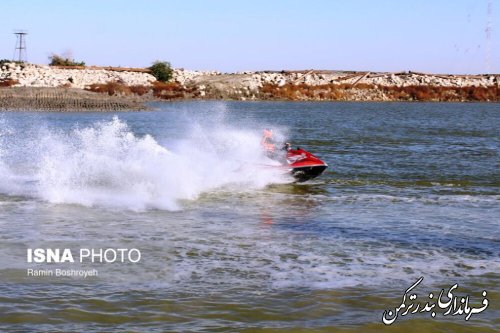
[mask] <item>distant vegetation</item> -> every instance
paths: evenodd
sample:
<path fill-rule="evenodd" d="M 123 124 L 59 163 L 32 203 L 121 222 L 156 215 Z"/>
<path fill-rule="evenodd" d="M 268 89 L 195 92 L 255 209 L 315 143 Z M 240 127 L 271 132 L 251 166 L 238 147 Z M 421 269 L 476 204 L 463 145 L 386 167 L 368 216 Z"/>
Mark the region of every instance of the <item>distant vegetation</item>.
<path fill-rule="evenodd" d="M 110 81 L 104 84 L 92 84 L 84 88 L 86 90 L 99 93 L 104 93 L 110 96 L 125 96 L 134 94 L 141 96 L 145 94 L 150 90 L 148 87 L 139 85 L 135 86 L 129 86 L 119 82 Z"/>
<path fill-rule="evenodd" d="M 8 63 L 11 63 L 22 64 L 25 62 L 19 61 L 15 61 L 7 59 L 1 59 L 0 62 L 0 66 L 2 66 Z"/>
<path fill-rule="evenodd" d="M 8 79 L 0 79 L 0 87 L 10 87 L 15 85 L 20 83 L 19 82 L 19 81 L 12 79 L 6 78 Z"/>
<path fill-rule="evenodd" d="M 359 100 L 359 96 L 373 96 L 371 100 L 414 101 L 492 101 L 496 102 L 500 101 L 500 90 L 498 86 L 491 86 L 485 87 L 477 86 L 455 87 L 435 86 L 431 85 L 423 86 L 377 86 L 369 84 L 359 84 L 355 86 L 348 84 L 329 84 L 319 85 L 295 84 L 290 83 L 280 86 L 270 83 L 266 83 L 261 87 L 260 91 L 262 99 L 280 100 L 339 100 L 343 101 L 352 100 Z"/>
<path fill-rule="evenodd" d="M 151 69 L 151 74 L 159 81 L 163 82 L 167 82 L 172 78 L 173 72 L 173 71 L 169 62 L 161 61 L 155 61 L 152 66 L 149 67 L 150 71 Z"/>
<path fill-rule="evenodd" d="M 167 83 L 158 81 L 154 82 L 152 86 L 137 85 L 129 86 L 119 82 L 113 82 L 111 81 L 104 84 L 91 84 L 84 89 L 92 92 L 108 94 L 110 96 L 139 96 L 148 95 L 156 98 L 168 100 L 197 97 L 200 93 L 193 87 L 187 88 L 176 82 L 169 82 Z"/>
<path fill-rule="evenodd" d="M 50 62 L 49 65 L 52 66 L 85 66 L 85 62 L 84 61 L 80 62 L 74 61 L 74 59 L 66 58 L 62 56 L 56 54 L 52 54 L 49 58 Z"/>

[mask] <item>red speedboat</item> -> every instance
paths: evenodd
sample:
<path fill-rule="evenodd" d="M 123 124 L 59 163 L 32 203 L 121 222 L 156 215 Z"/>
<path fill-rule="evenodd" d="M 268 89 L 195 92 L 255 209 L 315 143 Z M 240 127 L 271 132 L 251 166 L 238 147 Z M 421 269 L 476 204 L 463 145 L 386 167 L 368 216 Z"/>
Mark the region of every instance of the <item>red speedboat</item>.
<path fill-rule="evenodd" d="M 317 157 L 307 151 L 304 150 L 299 147 L 295 149 L 287 149 L 286 154 L 286 161 L 288 165 L 283 166 L 286 168 L 289 168 L 292 175 L 297 181 L 302 182 L 312 179 L 322 174 L 328 165 Z"/>

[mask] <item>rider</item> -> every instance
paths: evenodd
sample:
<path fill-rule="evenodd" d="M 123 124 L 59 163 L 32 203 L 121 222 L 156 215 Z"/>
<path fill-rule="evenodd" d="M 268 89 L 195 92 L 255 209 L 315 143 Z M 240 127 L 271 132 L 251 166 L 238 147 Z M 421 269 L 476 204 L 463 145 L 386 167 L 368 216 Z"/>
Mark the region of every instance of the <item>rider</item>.
<path fill-rule="evenodd" d="M 273 133 L 271 129 L 266 128 L 263 133 L 263 138 L 262 136 L 261 144 L 268 154 L 273 154 L 275 151 L 275 144 L 273 138 Z"/>

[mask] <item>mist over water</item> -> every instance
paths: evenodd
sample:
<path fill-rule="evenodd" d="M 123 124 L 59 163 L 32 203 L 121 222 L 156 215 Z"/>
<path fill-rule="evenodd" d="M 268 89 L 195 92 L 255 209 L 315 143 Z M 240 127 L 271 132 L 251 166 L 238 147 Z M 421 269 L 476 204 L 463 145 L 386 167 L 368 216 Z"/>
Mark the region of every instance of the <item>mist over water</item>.
<path fill-rule="evenodd" d="M 99 113 L 38 113 L 4 112 L 0 116 L 0 286 L 4 315 L 0 317 L 0 330 L 15 321 L 18 329 L 33 330 L 41 325 L 48 330 L 125 331 L 191 331 L 225 327 L 232 331 L 268 327 L 285 330 L 298 327 L 332 331 L 332 327 L 360 329 L 380 324 L 383 311 L 399 304 L 404 291 L 421 276 L 425 277 L 418 296 L 456 284 L 479 305 L 481 291 L 487 289 L 491 306 L 468 325 L 473 329 L 491 329 L 499 315 L 499 208 L 498 105 L 492 104 L 390 103 L 332 103 L 197 102 L 154 104 L 156 111 L 113 114 Z M 25 276 L 27 247 L 139 247 L 144 259 L 137 265 L 96 265 L 101 274 L 97 280 L 31 280 Z M 326 172 L 314 181 L 297 184 L 272 165 L 259 146 L 263 127 L 273 128 L 278 141 L 289 141 L 317 155 L 330 165 Z M 423 314 L 395 324 L 393 329 L 460 329 L 464 318 L 433 319 Z M 26 318 L 27 308 L 37 319 Z"/>

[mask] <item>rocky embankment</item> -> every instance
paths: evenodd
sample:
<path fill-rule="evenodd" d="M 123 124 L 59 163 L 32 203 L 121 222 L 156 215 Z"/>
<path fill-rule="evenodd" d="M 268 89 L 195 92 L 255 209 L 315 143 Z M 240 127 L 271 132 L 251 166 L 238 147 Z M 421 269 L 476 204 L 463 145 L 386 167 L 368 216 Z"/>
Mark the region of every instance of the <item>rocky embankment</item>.
<path fill-rule="evenodd" d="M 29 64 L 6 63 L 0 67 L 0 80 L 12 80 L 16 82 L 15 86 L 30 87 L 66 87 L 83 89 L 93 84 L 104 84 L 108 82 L 119 82 L 126 85 L 149 85 L 156 80 L 147 70 L 137 69 L 122 69 L 118 68 L 110 69 L 94 67 L 68 68 Z"/>
<path fill-rule="evenodd" d="M 226 74 L 215 72 L 201 72 L 176 70 L 174 79 L 184 86 L 195 86 L 202 96 L 213 98 L 246 100 L 251 99 L 315 100 L 389 101 L 394 100 L 419 100 L 466 101 L 470 100 L 499 101 L 498 91 L 500 75 L 439 75 L 414 72 L 384 73 L 332 71 L 322 71 L 312 70 L 308 71 L 254 72 L 245 72 Z"/>
<path fill-rule="evenodd" d="M 195 71 L 180 69 L 174 69 L 172 83 L 160 83 L 145 69 L 99 67 L 60 67 L 7 63 L 0 66 L 0 86 L 29 87 L 44 87 L 75 88 L 121 96 L 140 95 L 143 100 L 152 99 L 222 99 L 245 100 L 330 100 L 353 101 L 487 101 L 500 102 L 499 85 L 500 75 L 442 75 L 411 72 L 386 73 L 312 70 L 306 71 L 271 71 L 224 73 L 213 71 Z"/>

